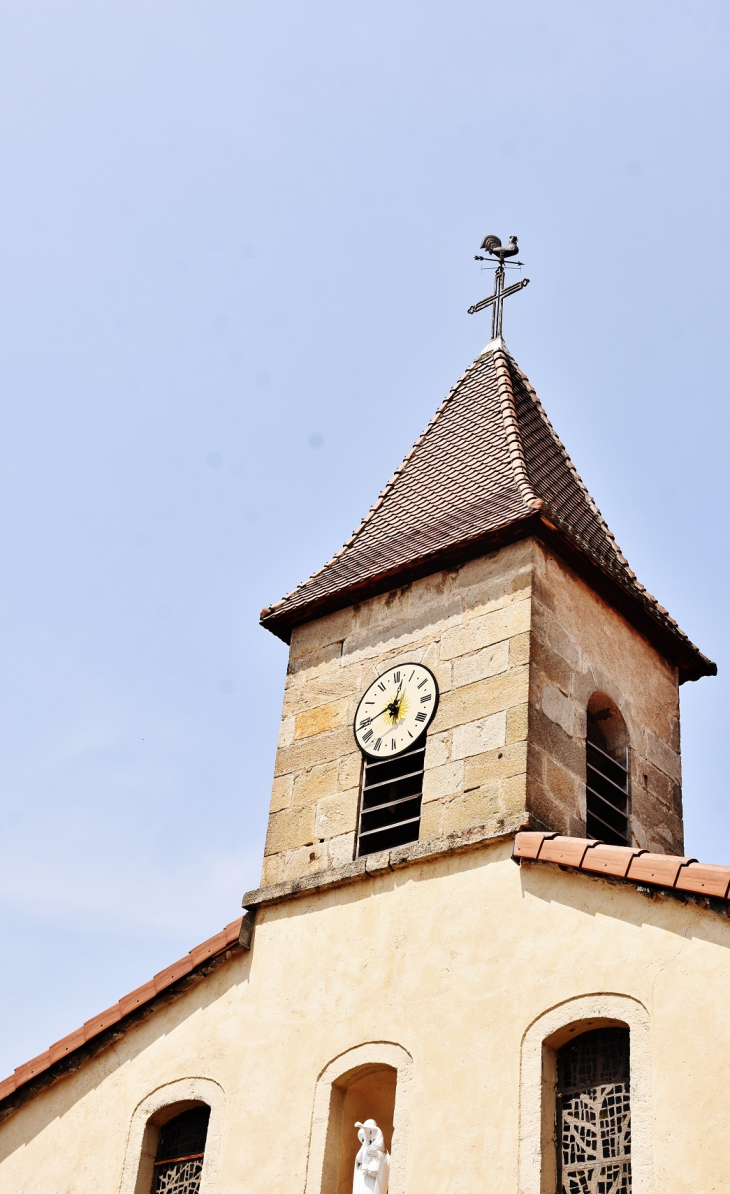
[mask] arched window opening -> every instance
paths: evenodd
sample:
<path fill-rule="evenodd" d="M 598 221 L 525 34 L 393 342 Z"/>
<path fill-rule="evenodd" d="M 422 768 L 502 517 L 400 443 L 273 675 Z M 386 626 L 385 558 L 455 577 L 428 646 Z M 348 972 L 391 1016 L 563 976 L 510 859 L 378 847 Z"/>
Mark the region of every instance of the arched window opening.
<path fill-rule="evenodd" d="M 381 1068 L 356 1079 L 345 1091 L 342 1108 L 342 1123 L 337 1194 L 351 1194 L 353 1187 L 353 1177 L 355 1160 L 360 1144 L 355 1126 L 356 1122 L 364 1123 L 368 1119 L 373 1119 L 382 1131 L 387 1153 L 392 1152 L 393 1123 L 397 1072 L 389 1068 Z"/>
<path fill-rule="evenodd" d="M 365 1126 L 367 1119 L 374 1120 L 383 1135 L 382 1141 L 371 1138 L 362 1146 L 375 1144 L 375 1150 L 381 1153 L 376 1176 L 370 1167 L 370 1176 L 382 1182 L 387 1168 L 387 1194 L 405 1194 L 408 1153 L 413 1060 L 410 1054 L 397 1043 L 380 1040 L 361 1043 L 334 1057 L 318 1076 L 315 1091 L 305 1194 L 351 1194 L 355 1172 L 355 1158 L 360 1149 L 356 1121 Z M 385 1150 L 390 1154 L 390 1163 L 381 1155 Z"/>
<path fill-rule="evenodd" d="M 602 693 L 592 695 L 587 712 L 586 775 L 586 832 L 588 837 L 623 846 L 630 844 L 629 817 L 628 748 L 625 722 L 615 704 Z"/>
<path fill-rule="evenodd" d="M 355 1160 L 361 1145 L 355 1125 L 372 1119 L 383 1132 L 385 1151 L 392 1153 L 393 1130 L 396 1098 L 397 1070 L 391 1066 L 376 1063 L 358 1066 L 335 1081 L 331 1088 L 326 1145 L 321 1190 L 322 1194 L 352 1194 Z"/>
<path fill-rule="evenodd" d="M 632 1194 L 631 1162 L 630 1059 L 629 1029 L 620 1027 L 609 1027 L 585 1032 L 564 1044 L 557 1052 L 557 1076 L 556 1125 L 558 1194 Z"/>
<path fill-rule="evenodd" d="M 160 1129 L 153 1167 L 153 1179 L 151 1194 L 198 1194 L 200 1186 L 210 1114 L 210 1107 L 203 1105 L 197 1105 L 175 1115 L 164 1123 Z"/>

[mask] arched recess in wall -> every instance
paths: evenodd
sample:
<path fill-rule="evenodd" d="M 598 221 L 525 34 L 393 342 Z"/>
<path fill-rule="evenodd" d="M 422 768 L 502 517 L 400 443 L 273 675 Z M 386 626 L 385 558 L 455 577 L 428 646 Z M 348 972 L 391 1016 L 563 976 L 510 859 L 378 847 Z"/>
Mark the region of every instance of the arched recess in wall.
<path fill-rule="evenodd" d="M 587 708 L 586 757 L 586 836 L 615 845 L 631 845 L 630 823 L 629 744 L 626 723 L 616 704 L 605 693 L 596 692 L 590 698 Z"/>
<path fill-rule="evenodd" d="M 557 1050 L 578 1033 L 604 1027 L 627 1027 L 630 1034 L 631 1111 L 632 1121 L 632 1194 L 655 1194 L 653 1151 L 651 1081 L 650 1024 L 648 1012 L 638 1000 L 622 994 L 599 993 L 568 1000 L 546 1011 L 529 1026 L 524 1035 L 521 1048 L 518 1162 L 518 1194 L 555 1194 L 555 1103 Z"/>
<path fill-rule="evenodd" d="M 145 1097 L 136 1107 L 131 1118 L 120 1185 L 118 1194 L 150 1194 L 154 1173 L 153 1165 L 161 1126 L 179 1112 L 203 1103 L 211 1109 L 205 1148 L 205 1157 L 200 1186 L 200 1194 L 214 1191 L 217 1174 L 224 1114 L 224 1093 L 219 1084 L 212 1079 L 200 1077 L 190 1077 L 163 1084 Z"/>
<path fill-rule="evenodd" d="M 389 1194 L 403 1194 L 405 1186 L 413 1063 L 410 1054 L 400 1045 L 390 1042 L 368 1042 L 349 1049 L 330 1062 L 321 1073 L 316 1081 L 305 1194 L 340 1194 L 343 1189 L 352 1189 L 352 1168 L 358 1144 L 354 1121 L 371 1116 L 383 1127 L 387 1147 L 392 1136 Z"/>

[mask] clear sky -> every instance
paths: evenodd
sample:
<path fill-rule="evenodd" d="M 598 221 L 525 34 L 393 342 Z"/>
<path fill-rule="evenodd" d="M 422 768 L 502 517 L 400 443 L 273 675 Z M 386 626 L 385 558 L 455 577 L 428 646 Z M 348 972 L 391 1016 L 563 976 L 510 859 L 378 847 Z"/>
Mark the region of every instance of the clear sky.
<path fill-rule="evenodd" d="M 721 671 L 682 690 L 687 848 L 705 860 L 730 863 L 727 754 L 729 710 L 728 561 L 728 6 L 718 0 L 552 0 L 381 0 L 254 3 L 249 0 L 7 0 L 0 8 L 0 334 L 2 338 L 0 735 L 2 1076 L 232 920 L 258 877 L 286 657 L 285 646 L 257 626 L 258 613 L 325 561 L 348 536 L 449 388 L 488 339 L 488 318 L 465 313 L 492 285 L 472 259 L 484 234 L 518 235 L 531 286 L 507 304 L 504 333 L 635 570 Z"/>

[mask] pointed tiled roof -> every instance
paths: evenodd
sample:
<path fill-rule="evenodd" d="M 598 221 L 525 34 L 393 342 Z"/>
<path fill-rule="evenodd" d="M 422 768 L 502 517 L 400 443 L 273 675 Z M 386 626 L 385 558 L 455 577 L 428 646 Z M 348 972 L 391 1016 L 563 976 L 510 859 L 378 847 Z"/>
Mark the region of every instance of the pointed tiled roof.
<path fill-rule="evenodd" d="M 278 603 L 262 611 L 262 624 L 287 642 L 294 626 L 514 539 L 535 533 L 569 549 L 572 560 L 598 572 L 628 614 L 641 612 L 645 623 L 648 618 L 686 680 L 717 671 L 637 580 L 550 423 L 530 383 L 509 354 L 502 340 L 493 340 L 456 383 L 355 532 L 331 560 Z"/>

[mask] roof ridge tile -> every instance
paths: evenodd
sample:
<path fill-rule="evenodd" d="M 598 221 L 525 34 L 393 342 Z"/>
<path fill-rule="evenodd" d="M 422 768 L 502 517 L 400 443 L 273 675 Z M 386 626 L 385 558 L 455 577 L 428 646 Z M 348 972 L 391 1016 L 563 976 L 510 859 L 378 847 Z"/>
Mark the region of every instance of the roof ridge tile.
<path fill-rule="evenodd" d="M 500 340 L 497 347 L 492 350 L 498 377 L 498 393 L 500 400 L 507 445 L 516 483 L 524 504 L 530 509 L 541 510 L 545 508 L 545 501 L 534 491 L 528 474 L 520 432 L 507 353 Z"/>
<path fill-rule="evenodd" d="M 514 359 L 509 355 L 510 366 L 516 370 L 523 384 L 528 391 L 539 414 L 546 425 L 555 444 L 562 456 L 565 464 L 572 474 L 584 497 L 600 524 L 604 532 L 612 544 L 622 564 L 628 569 L 628 563 L 605 519 L 582 478 L 578 472 L 563 442 L 557 433 L 536 391 L 525 373 Z"/>

